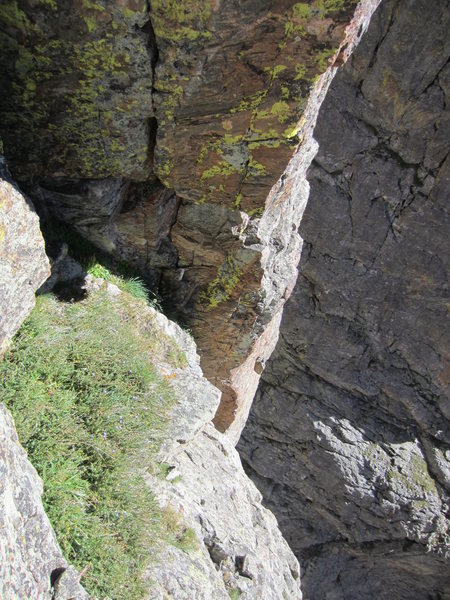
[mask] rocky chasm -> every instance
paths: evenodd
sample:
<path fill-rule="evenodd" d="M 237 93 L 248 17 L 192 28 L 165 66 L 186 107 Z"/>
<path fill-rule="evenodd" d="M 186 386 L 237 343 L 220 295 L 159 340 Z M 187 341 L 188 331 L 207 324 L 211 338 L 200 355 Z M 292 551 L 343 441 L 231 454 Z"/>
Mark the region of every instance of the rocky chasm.
<path fill-rule="evenodd" d="M 449 414 L 448 376 L 448 277 L 449 121 L 448 6 L 441 4 L 383 2 L 374 16 L 366 36 L 333 81 L 320 110 L 314 135 L 320 147 L 308 172 L 310 195 L 300 229 L 304 242 L 297 284 L 284 310 L 278 345 L 267 365 L 238 449 L 302 566 L 302 587 L 307 598 L 322 599 L 333 589 L 333 598 L 449 598 L 448 568 Z"/>
<path fill-rule="evenodd" d="M 152 575 L 161 598 L 222 598 L 235 589 L 245 598 L 300 598 L 299 577 L 305 599 L 413 598 L 438 600 L 450 598 L 448 513 L 449 509 L 448 299 L 449 91 L 449 2 L 317 0 L 305 3 L 248 0 L 237 3 L 200 1 L 33 2 L 7 0 L 0 8 L 1 81 L 0 132 L 13 177 L 33 200 L 43 220 L 59 218 L 105 252 L 136 267 L 163 299 L 167 310 L 192 329 L 206 377 L 222 391 L 200 410 L 188 372 L 173 421 L 174 446 L 167 445 L 165 460 L 186 476 L 179 483 L 155 484 L 161 501 L 173 503 L 186 515 L 202 542 L 200 555 L 190 556 L 170 548 Z M 49 272 L 33 215 L 28 228 L 22 215 L 29 211 L 5 170 L 6 190 L 1 202 L 4 218 L 0 231 L 6 291 L 0 331 L 5 344 L 30 309 L 34 292 Z M 300 570 L 256 491 L 245 476 L 233 447 L 240 437 L 238 449 L 248 475 L 253 479 L 300 564 Z M 202 497 L 195 482 L 206 482 Z"/>

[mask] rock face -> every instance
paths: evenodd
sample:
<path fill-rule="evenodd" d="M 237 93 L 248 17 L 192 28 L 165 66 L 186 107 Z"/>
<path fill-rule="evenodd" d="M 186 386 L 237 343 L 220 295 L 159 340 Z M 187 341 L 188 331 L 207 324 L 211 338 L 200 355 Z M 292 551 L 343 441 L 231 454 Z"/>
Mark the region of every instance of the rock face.
<path fill-rule="evenodd" d="M 267 367 L 239 450 L 303 565 L 305 596 L 312 599 L 411 598 L 449 598 L 450 581 L 447 574 L 449 461 L 448 336 L 445 329 L 448 241 L 445 230 L 449 177 L 448 136 L 449 128 L 448 3 L 383 0 L 361 45 L 333 83 L 313 132 L 321 148 L 306 180 L 305 173 L 317 146 L 311 137 L 320 105 L 338 67 L 345 63 L 364 32 L 378 0 L 366 0 L 357 5 L 353 0 L 196 1 L 146 0 L 5 0 L 0 7 L 0 131 L 13 172 L 41 210 L 69 223 L 106 251 L 137 266 L 193 331 L 199 343 L 205 373 L 224 393 L 215 421 L 228 440 L 209 425 L 219 394 L 205 382 L 180 375 L 177 379 L 182 398 L 172 444 L 166 445 L 164 457 L 171 469 L 159 499 L 184 515 L 197 534 L 200 550 L 189 556 L 172 547 L 149 577 L 159 580 L 158 596 L 226 598 L 229 593 L 247 598 L 300 597 L 297 566 L 254 487 L 245 479 L 231 442 L 238 438 L 262 370 Z M 297 231 L 310 187 L 310 199 L 301 229 L 305 241 L 296 288 L 285 313 L 275 357 L 267 362 L 277 337 L 282 306 L 293 290 L 301 243 Z M 8 250 L 12 277 L 21 253 Z M 21 207 L 15 195 L 6 212 Z M 204 456 L 214 457 L 214 472 Z"/>
<path fill-rule="evenodd" d="M 0 8 L 1 82 L 7 92 L 0 100 L 1 130 L 12 169 L 44 212 L 48 210 L 109 252 L 136 265 L 161 293 L 172 310 L 192 329 L 199 344 L 205 374 L 226 393 L 216 423 L 223 431 L 234 424 L 233 439 L 240 432 L 263 365 L 275 343 L 279 312 L 294 283 L 299 247 L 296 225 L 300 217 L 281 189 L 288 180 L 281 175 L 303 138 L 310 87 L 331 62 L 330 76 L 348 55 L 360 34 L 358 25 L 345 32 L 357 3 L 353 0 L 319 0 L 302 4 L 292 0 L 229 2 L 222 0 L 190 0 L 181 4 L 173 0 L 57 1 L 5 0 Z M 363 1 L 358 24 L 368 20 L 376 0 Z"/>
<path fill-rule="evenodd" d="M 304 242 L 298 281 L 284 312 L 278 346 L 264 373 L 245 431 L 238 447 L 255 481 L 302 565 L 302 588 L 307 599 L 450 598 L 448 509 L 450 476 L 448 365 L 449 332 L 446 323 L 448 283 L 449 112 L 449 14 L 446 2 L 430 4 L 422 0 L 385 1 L 375 13 L 368 32 L 348 63 L 335 78 L 320 111 L 314 134 L 320 149 L 308 174 L 311 192 L 300 230 Z"/>
<path fill-rule="evenodd" d="M 238 454 L 228 437 L 217 431 L 211 422 L 220 400 L 220 392 L 203 377 L 194 341 L 176 325 L 161 314 L 149 309 L 163 331 L 174 339 L 186 355 L 188 366 L 182 369 L 174 369 L 164 364 L 158 366 L 173 385 L 177 400 L 161 452 L 161 460 L 168 470 L 166 478 L 162 480 L 160 476 L 148 476 L 148 483 L 162 507 L 169 510 L 195 532 L 197 547 L 187 552 L 175 546 L 166 546 L 147 572 L 147 577 L 152 583 L 150 598 L 156 600 L 173 599 L 227 600 L 235 594 L 243 599 L 301 599 L 299 565 L 279 530 L 275 517 L 261 505 L 262 497 L 244 471 Z"/>
<path fill-rule="evenodd" d="M 11 338 L 31 311 L 34 305 L 34 293 L 50 274 L 49 264 L 44 248 L 44 242 L 39 227 L 39 221 L 32 204 L 22 193 L 12 179 L 6 167 L 4 159 L 0 155 L 0 355 L 4 351 Z"/>
<path fill-rule="evenodd" d="M 300 569 L 298 563 L 280 532 L 274 516 L 262 506 L 260 493 L 244 473 L 238 453 L 227 437 L 216 430 L 212 424 L 207 424 L 200 433 L 179 452 L 166 454 L 165 459 L 172 468 L 165 486 L 157 485 L 157 494 L 163 504 L 182 514 L 187 524 L 193 528 L 200 542 L 199 550 L 187 554 L 175 547 L 168 547 L 161 556 L 160 561 L 151 571 L 148 576 L 156 582 L 152 598 L 201 599 L 228 600 L 233 592 L 243 599 L 301 599 L 300 584 Z"/>
<path fill-rule="evenodd" d="M 30 598 L 65 600 L 72 598 L 83 600 L 89 598 L 77 582 L 78 574 L 72 567 L 68 569 L 41 503 L 42 482 L 27 458 L 25 451 L 20 446 L 10 412 L 0 403 L 0 528 L 1 532 L 0 555 L 0 595 L 5 600 L 12 600 Z M 63 588 L 72 590 L 70 595 L 65 594 Z M 60 590 L 53 595 L 53 585 Z"/>

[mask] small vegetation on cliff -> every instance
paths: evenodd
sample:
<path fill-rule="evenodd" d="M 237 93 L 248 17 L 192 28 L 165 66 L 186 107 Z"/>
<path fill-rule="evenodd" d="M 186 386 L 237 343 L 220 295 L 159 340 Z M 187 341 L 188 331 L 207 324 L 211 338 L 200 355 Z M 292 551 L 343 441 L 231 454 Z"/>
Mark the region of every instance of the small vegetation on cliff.
<path fill-rule="evenodd" d="M 151 365 L 160 358 L 169 361 L 178 354 L 163 334 L 143 334 L 142 313 L 145 307 L 126 293 L 112 298 L 101 290 L 76 303 L 61 302 L 52 296 L 40 296 L 35 307 L 0 364 L 1 398 L 12 411 L 21 441 L 44 482 L 43 502 L 66 558 L 79 569 L 90 565 L 82 581 L 90 593 L 98 598 L 137 599 L 146 596 L 141 574 L 152 553 L 156 551 L 163 538 L 167 539 L 165 518 L 145 485 L 143 469 L 154 464 L 163 432 L 166 412 L 173 400 L 170 385 Z"/>
<path fill-rule="evenodd" d="M 114 284 L 123 291 L 128 293 L 135 298 L 139 299 L 148 300 L 149 292 L 143 281 L 137 277 L 124 278 L 113 274 L 107 267 L 100 263 L 99 263 L 94 255 L 87 261 L 86 268 L 88 273 L 97 278 L 101 278 Z M 151 303 L 154 305 L 157 303 L 153 302 Z"/>

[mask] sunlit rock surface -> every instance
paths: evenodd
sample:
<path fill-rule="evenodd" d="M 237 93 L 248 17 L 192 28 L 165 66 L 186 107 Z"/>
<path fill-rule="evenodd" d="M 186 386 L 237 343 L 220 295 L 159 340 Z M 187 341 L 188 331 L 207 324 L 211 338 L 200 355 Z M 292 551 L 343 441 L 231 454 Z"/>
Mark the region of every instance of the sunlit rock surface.
<path fill-rule="evenodd" d="M 0 403 L 0 557 L 0 594 L 2 599 L 9 600 L 40 598 L 44 600 L 67 600 L 68 596 L 63 594 L 63 587 L 70 590 L 77 600 L 84 600 L 89 598 L 78 582 L 78 574 L 73 568 L 68 568 L 41 503 L 42 482 L 19 443 L 11 415 L 4 405 Z M 53 586 L 59 580 L 60 592 L 53 595 Z M 65 582 L 61 581 L 64 574 Z"/>
<path fill-rule="evenodd" d="M 11 177 L 3 157 L 0 155 L 0 355 L 5 349 L 9 341 L 33 308 L 35 299 L 34 294 L 50 274 L 49 262 L 45 253 L 44 243 L 39 226 L 39 221 L 31 201 L 25 197 Z"/>

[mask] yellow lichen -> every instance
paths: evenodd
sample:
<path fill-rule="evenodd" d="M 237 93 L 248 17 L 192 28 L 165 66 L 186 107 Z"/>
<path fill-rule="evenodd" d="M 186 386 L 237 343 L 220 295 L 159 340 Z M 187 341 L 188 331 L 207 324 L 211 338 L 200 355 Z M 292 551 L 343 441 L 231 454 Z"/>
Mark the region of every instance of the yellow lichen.
<path fill-rule="evenodd" d="M 212 166 L 204 171 L 201 176 L 201 181 L 212 178 L 219 175 L 226 177 L 230 176 L 233 172 L 237 171 L 235 167 L 227 162 L 222 160 L 219 163 Z"/>
<path fill-rule="evenodd" d="M 206 290 L 200 294 L 199 301 L 207 305 L 209 309 L 215 308 L 220 304 L 228 300 L 231 296 L 233 291 L 239 282 L 242 272 L 236 260 L 232 255 L 228 255 L 225 262 L 218 268 L 217 276 L 208 286 Z"/>

